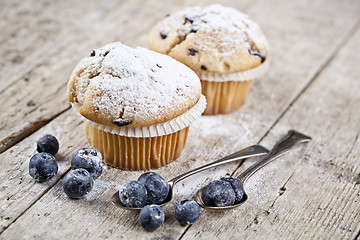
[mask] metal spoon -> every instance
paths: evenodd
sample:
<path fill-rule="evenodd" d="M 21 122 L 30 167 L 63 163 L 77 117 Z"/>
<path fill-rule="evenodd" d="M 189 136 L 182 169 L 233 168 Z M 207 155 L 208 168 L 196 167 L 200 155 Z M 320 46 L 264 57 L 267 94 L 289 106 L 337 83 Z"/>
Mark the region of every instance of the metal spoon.
<path fill-rule="evenodd" d="M 256 163 L 254 164 L 238 176 L 237 177 L 243 184 L 258 170 L 263 167 L 270 162 L 287 152 L 294 146 L 298 143 L 310 141 L 312 138 L 294 130 L 290 130 L 287 136 L 278 142 L 269 153 Z M 194 199 L 202 208 L 213 211 L 222 211 L 232 209 L 238 207 L 245 202 L 248 198 L 245 192 L 240 203 L 230 206 L 221 207 L 207 206 L 203 201 L 201 195 L 203 188 L 199 189 L 194 197 Z"/>
<path fill-rule="evenodd" d="M 164 201 L 157 205 L 161 206 L 167 203 L 172 200 L 173 194 L 173 189 L 175 185 L 180 181 L 192 175 L 213 167 L 215 167 L 227 163 L 247 158 L 252 157 L 266 155 L 269 151 L 265 148 L 259 145 L 253 145 L 220 159 L 213 162 L 197 168 L 189 171 L 176 177 L 172 179 L 168 182 L 169 186 L 169 191 L 168 195 Z M 121 202 L 119 198 L 119 191 L 112 195 L 112 203 L 121 208 L 129 210 L 141 210 L 141 208 L 131 208 L 124 206 Z"/>

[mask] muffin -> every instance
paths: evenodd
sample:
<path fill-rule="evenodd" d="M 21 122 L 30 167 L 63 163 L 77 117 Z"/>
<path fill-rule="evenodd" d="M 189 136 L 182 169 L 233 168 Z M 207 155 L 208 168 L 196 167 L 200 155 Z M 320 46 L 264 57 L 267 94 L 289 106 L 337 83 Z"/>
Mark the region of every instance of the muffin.
<path fill-rule="evenodd" d="M 206 106 L 205 98 L 201 93 L 201 86 L 199 78 L 191 69 L 169 57 L 140 47 L 131 48 L 119 43 L 110 43 L 99 49 L 93 50 L 90 55 L 81 60 L 74 70 L 67 85 L 67 98 L 84 119 L 86 136 L 91 146 L 98 149 L 102 154 L 106 163 L 119 168 L 131 170 L 145 170 L 162 167 L 178 158 L 185 144 L 190 124 L 201 115 Z"/>
<path fill-rule="evenodd" d="M 248 94 L 253 79 L 263 74 L 266 70 L 268 65 L 269 49 L 267 41 L 259 26 L 246 15 L 232 8 L 226 7 L 216 4 L 204 8 L 194 7 L 185 9 L 168 15 L 154 26 L 149 33 L 149 47 L 150 49 L 170 56 L 186 65 L 196 72 L 200 78 L 202 86 L 202 93 L 206 96 L 207 102 L 207 107 L 204 114 L 220 114 L 232 112 L 243 105 Z"/>

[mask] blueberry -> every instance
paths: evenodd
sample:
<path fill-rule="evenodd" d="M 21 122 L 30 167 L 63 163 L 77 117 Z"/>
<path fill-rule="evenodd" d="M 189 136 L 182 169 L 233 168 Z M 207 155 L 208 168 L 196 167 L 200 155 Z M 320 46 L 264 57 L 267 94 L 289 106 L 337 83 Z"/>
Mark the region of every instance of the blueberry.
<path fill-rule="evenodd" d="M 162 39 L 166 39 L 167 37 L 167 32 L 163 30 L 164 31 L 160 31 L 160 35 Z"/>
<path fill-rule="evenodd" d="M 221 180 L 229 182 L 235 193 L 235 203 L 233 204 L 237 204 L 240 203 L 243 198 L 244 194 L 244 191 L 242 182 L 237 178 L 234 178 L 228 177 L 226 178 L 221 178 Z"/>
<path fill-rule="evenodd" d="M 203 70 L 207 70 L 207 67 L 205 65 L 201 65 L 201 69 Z"/>
<path fill-rule="evenodd" d="M 46 134 L 39 139 L 37 143 L 37 151 L 40 152 L 46 152 L 52 154 L 50 155 L 54 155 L 58 152 L 59 148 L 59 144 L 56 138 L 53 136 L 49 134 Z"/>
<path fill-rule="evenodd" d="M 146 172 L 139 177 L 138 180 L 139 181 L 145 185 L 147 192 L 147 194 L 148 202 L 158 204 L 164 201 L 166 198 L 169 192 L 169 186 L 166 180 L 165 180 L 158 174 L 154 172 Z"/>
<path fill-rule="evenodd" d="M 200 218 L 202 211 L 201 207 L 193 200 L 182 200 L 176 207 L 174 212 L 176 220 L 182 225 L 186 225 L 195 223 L 195 222 Z"/>
<path fill-rule="evenodd" d="M 29 164 L 29 172 L 30 176 L 34 178 L 36 182 L 44 182 L 48 180 L 57 174 L 58 168 L 58 166 L 54 156 L 48 153 L 44 152 L 40 153 L 38 153 L 31 157 Z"/>
<path fill-rule="evenodd" d="M 92 148 L 81 148 L 76 151 L 72 157 L 71 164 L 72 169 L 76 169 L 81 168 L 86 169 L 91 175 L 94 180 L 98 178 L 102 173 L 102 156 L 100 152 L 96 149 Z"/>
<path fill-rule="evenodd" d="M 147 191 L 143 183 L 142 183 L 138 181 L 130 181 L 128 182 L 122 186 L 119 192 L 119 196 L 121 203 L 127 207 L 134 208 L 143 208 L 147 200 Z"/>
<path fill-rule="evenodd" d="M 84 169 L 80 168 L 79 169 L 71 170 L 64 178 L 62 186 L 65 193 L 65 194 L 71 198 L 80 198 L 88 193 L 92 190 L 94 182 L 92 177 L 88 171 Z"/>
<path fill-rule="evenodd" d="M 229 206 L 233 205 L 235 201 L 235 193 L 229 182 L 221 180 L 216 180 L 214 181 L 213 181 L 208 185 L 204 187 L 201 194 L 203 201 L 207 206 L 216 206 L 220 207 Z"/>
<path fill-rule="evenodd" d="M 153 231 L 157 229 L 164 223 L 165 217 L 163 210 L 157 205 L 147 205 L 140 211 L 139 220 L 140 223 L 143 228 L 148 231 Z"/>

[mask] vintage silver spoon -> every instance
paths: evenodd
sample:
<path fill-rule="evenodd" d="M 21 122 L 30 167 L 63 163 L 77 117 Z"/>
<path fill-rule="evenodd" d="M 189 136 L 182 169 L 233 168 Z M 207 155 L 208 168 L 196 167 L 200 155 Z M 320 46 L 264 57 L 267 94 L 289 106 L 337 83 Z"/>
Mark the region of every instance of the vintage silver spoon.
<path fill-rule="evenodd" d="M 290 130 L 287 136 L 278 142 L 269 153 L 238 176 L 237 177 L 243 184 L 258 170 L 263 167 L 267 164 L 290 150 L 294 146 L 298 143 L 309 142 L 312 138 L 294 130 Z M 222 211 L 236 208 L 243 204 L 248 198 L 245 192 L 240 203 L 231 206 L 221 207 L 217 207 L 209 206 L 205 205 L 202 199 L 201 195 L 203 188 L 199 189 L 193 198 L 202 208 L 213 211 Z"/>
<path fill-rule="evenodd" d="M 173 194 L 173 189 L 175 185 L 180 181 L 192 175 L 211 168 L 227 163 L 247 158 L 252 157 L 266 155 L 269 151 L 265 148 L 259 145 L 253 145 L 220 159 L 205 165 L 189 171 L 176 177 L 172 179 L 168 182 L 169 186 L 169 191 L 168 195 L 164 201 L 157 205 L 161 206 L 167 203 L 172 200 Z M 131 208 L 124 206 L 121 202 L 119 198 L 119 191 L 112 195 L 112 203 L 121 208 L 129 210 L 141 210 L 141 208 Z"/>

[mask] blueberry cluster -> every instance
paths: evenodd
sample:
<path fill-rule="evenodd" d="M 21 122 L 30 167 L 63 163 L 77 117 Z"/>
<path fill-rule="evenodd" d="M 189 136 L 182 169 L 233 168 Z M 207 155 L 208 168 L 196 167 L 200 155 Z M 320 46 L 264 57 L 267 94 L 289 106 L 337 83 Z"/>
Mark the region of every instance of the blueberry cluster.
<path fill-rule="evenodd" d="M 160 206 L 156 205 L 163 203 L 168 197 L 170 189 L 168 182 L 157 173 L 153 172 L 146 172 L 139 177 L 138 180 L 126 182 L 119 190 L 119 199 L 124 206 L 131 208 L 142 208 L 139 217 L 139 222 L 144 229 L 148 231 L 153 231 L 159 228 L 164 223 L 165 217 L 164 213 Z M 180 224 L 185 225 L 192 224 L 200 218 L 202 211 L 199 205 L 194 200 L 184 200 L 177 205 L 174 213 L 176 218 Z"/>
<path fill-rule="evenodd" d="M 244 196 L 244 191 L 242 183 L 239 179 L 227 177 L 228 178 L 221 178 L 220 180 L 216 180 L 211 182 L 202 190 L 201 195 L 203 201 L 205 205 L 210 206 L 220 207 L 231 206 L 240 203 Z"/>
<path fill-rule="evenodd" d="M 123 185 L 119 191 L 119 197 L 122 204 L 127 207 L 132 208 L 140 208 L 144 207 L 146 203 L 149 204 L 161 204 L 165 200 L 168 195 L 169 191 L 169 186 L 166 180 L 161 176 L 157 173 L 153 172 L 146 172 L 139 177 L 137 181 L 132 181 L 128 182 L 124 185 Z"/>
<path fill-rule="evenodd" d="M 38 153 L 32 156 L 29 162 L 29 172 L 30 176 L 34 178 L 38 182 L 43 182 L 47 181 L 56 175 L 58 171 L 58 166 L 56 160 L 54 156 L 59 150 L 59 145 L 58 140 L 53 136 L 49 134 L 43 136 L 38 140 L 37 145 L 37 149 Z"/>
<path fill-rule="evenodd" d="M 161 176 L 158 174 L 154 172 L 147 172 L 143 174 L 138 178 L 138 181 L 144 185 L 147 191 L 147 198 L 149 203 L 154 204 L 159 204 L 163 202 L 166 198 L 168 196 L 169 190 L 169 185 L 167 181 Z"/>
<path fill-rule="evenodd" d="M 64 178 L 62 187 L 66 195 L 67 195 L 71 198 L 79 198 L 85 195 L 92 190 L 94 184 L 94 180 L 98 178 L 102 173 L 102 156 L 100 152 L 93 148 L 81 148 L 76 151 L 72 157 L 71 164 L 72 169 Z M 38 153 L 31 157 L 29 164 L 29 174 L 38 182 L 43 182 L 47 181 L 57 174 L 58 170 L 58 166 L 54 155 L 59 151 L 59 145 L 58 141 L 54 136 L 47 134 L 40 138 L 37 143 L 37 149 Z"/>
<path fill-rule="evenodd" d="M 88 193 L 92 190 L 94 184 L 94 180 L 98 178 L 102 173 L 102 161 L 103 159 L 101 153 L 97 149 L 91 148 L 80 148 L 74 153 L 72 157 L 71 164 L 72 170 L 64 177 L 62 186 L 65 193 L 68 197 L 76 199 L 82 197 Z"/>
<path fill-rule="evenodd" d="M 165 200 L 168 195 L 169 191 L 169 185 L 165 179 L 157 173 L 153 172 L 146 172 L 139 177 L 138 180 L 126 182 L 120 189 L 119 192 L 119 197 L 122 204 L 127 207 L 132 208 L 142 208 L 139 217 L 139 221 L 142 227 L 148 231 L 153 231 L 159 228 L 163 223 L 165 219 L 164 213 L 160 206 L 155 204 L 160 204 Z M 146 207 L 145 204 L 149 204 Z"/>

